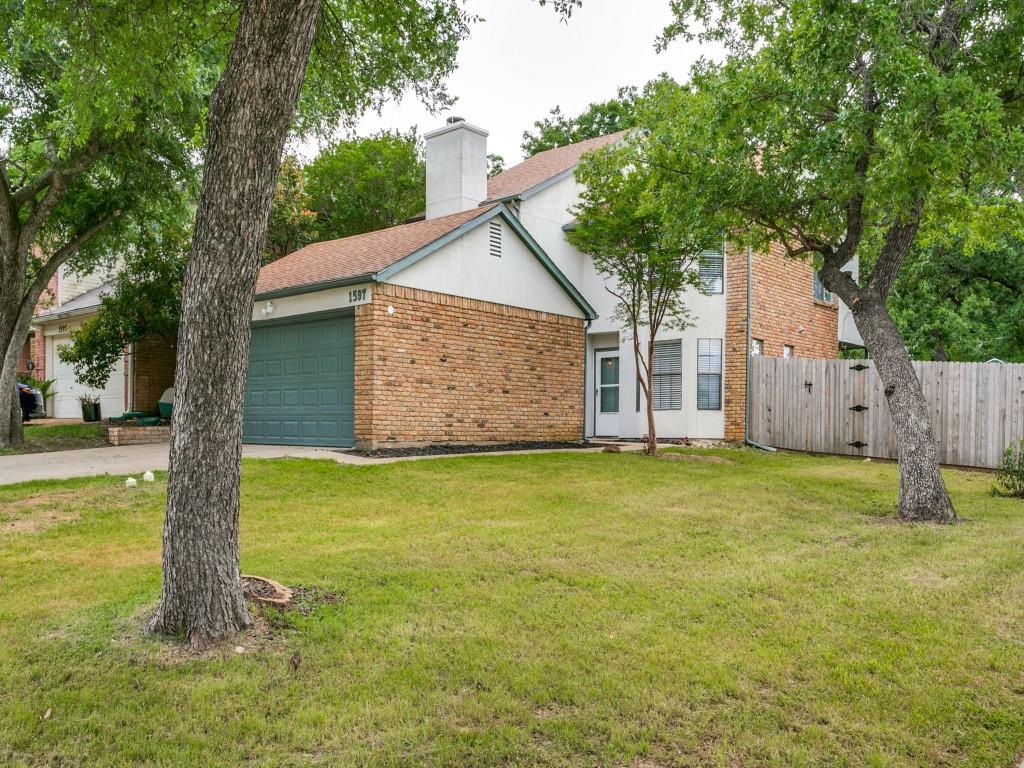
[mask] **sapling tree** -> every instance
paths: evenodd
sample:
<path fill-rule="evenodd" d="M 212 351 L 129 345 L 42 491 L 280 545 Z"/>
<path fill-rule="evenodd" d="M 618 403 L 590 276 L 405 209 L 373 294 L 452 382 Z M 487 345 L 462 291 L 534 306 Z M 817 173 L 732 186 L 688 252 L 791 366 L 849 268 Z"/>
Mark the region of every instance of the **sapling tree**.
<path fill-rule="evenodd" d="M 621 144 L 611 146 L 585 156 L 575 174 L 583 188 L 580 202 L 572 209 L 577 222 L 567 235 L 573 245 L 591 257 L 596 271 L 605 278 L 605 288 L 616 300 L 614 315 L 631 339 L 638 380 L 646 402 L 647 431 L 645 452 L 653 455 L 658 451 L 653 392 L 655 345 L 660 332 L 669 329 L 683 330 L 693 322 L 686 301 L 687 293 L 701 290 L 698 266 L 702 251 L 722 235 L 716 230 L 714 217 L 698 218 L 668 206 L 666 179 L 658 169 L 642 162 L 644 138 L 638 136 Z"/>
<path fill-rule="evenodd" d="M 948 241 L 957 235 L 967 242 L 992 242 L 1008 229 L 1020 228 L 1024 89 L 1024 15 L 1013 0 L 945 0 L 782 3 L 759 0 L 677 0 L 672 5 L 675 18 L 661 42 L 683 36 L 725 47 L 725 61 L 698 65 L 687 88 L 664 83 L 649 104 L 660 116 L 652 119 L 651 161 L 668 169 L 690 204 L 728 213 L 736 230 L 747 227 L 755 246 L 778 241 L 793 258 L 812 258 L 819 264 L 822 283 L 849 307 L 882 382 L 898 444 L 900 479 L 898 514 L 901 519 L 953 522 L 958 520 L 940 472 L 929 410 L 901 335 L 886 306 L 890 292 L 914 245 Z M 856 280 L 848 264 L 857 256 L 863 268 Z"/>

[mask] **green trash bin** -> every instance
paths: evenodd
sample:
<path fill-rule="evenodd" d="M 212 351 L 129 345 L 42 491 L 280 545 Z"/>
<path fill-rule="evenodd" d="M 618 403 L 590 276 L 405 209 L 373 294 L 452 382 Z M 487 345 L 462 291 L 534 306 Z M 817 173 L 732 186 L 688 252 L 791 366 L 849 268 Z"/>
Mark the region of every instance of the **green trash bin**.
<path fill-rule="evenodd" d="M 159 416 L 163 419 L 169 419 L 172 417 L 174 394 L 174 388 L 172 387 L 164 391 L 158 403 L 158 408 Z"/>

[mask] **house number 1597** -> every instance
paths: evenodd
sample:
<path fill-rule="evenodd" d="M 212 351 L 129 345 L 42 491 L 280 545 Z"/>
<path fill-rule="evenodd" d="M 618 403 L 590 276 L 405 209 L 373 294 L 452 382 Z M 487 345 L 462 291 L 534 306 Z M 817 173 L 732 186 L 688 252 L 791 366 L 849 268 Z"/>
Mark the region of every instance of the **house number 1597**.
<path fill-rule="evenodd" d="M 357 289 L 350 290 L 348 296 L 349 303 L 353 303 L 367 300 L 366 299 L 367 291 L 366 287 Z"/>

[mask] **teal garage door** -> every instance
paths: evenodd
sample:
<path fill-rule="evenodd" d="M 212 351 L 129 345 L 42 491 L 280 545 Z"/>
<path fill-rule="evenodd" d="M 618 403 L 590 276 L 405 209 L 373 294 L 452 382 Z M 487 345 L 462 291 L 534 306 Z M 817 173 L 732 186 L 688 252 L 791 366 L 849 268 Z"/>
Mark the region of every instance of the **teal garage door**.
<path fill-rule="evenodd" d="M 353 423 L 354 355 L 354 317 L 350 315 L 298 322 L 253 325 L 244 412 L 243 441 L 251 443 L 350 447 L 354 444 Z"/>

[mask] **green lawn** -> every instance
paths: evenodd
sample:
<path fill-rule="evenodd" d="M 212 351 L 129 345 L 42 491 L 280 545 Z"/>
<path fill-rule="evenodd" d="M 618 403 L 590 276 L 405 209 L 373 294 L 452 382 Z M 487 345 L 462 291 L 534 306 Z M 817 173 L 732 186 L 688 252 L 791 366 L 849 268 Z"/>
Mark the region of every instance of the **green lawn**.
<path fill-rule="evenodd" d="M 22 448 L 0 450 L 0 455 L 46 452 L 107 446 L 105 428 L 99 423 L 88 423 L 45 425 L 37 425 L 30 422 L 24 426 L 25 444 Z"/>
<path fill-rule="evenodd" d="M 278 637 L 194 659 L 136 632 L 158 595 L 163 481 L 126 490 L 118 477 L 0 488 L 0 765 L 489 766 L 1010 766 L 1024 748 L 1024 503 L 989 496 L 990 474 L 949 472 L 946 477 L 965 523 L 959 527 L 901 526 L 891 520 L 897 477 L 892 464 L 719 450 L 726 463 L 653 459 L 633 454 L 559 454 L 446 459 L 362 467 L 293 460 L 245 462 L 242 515 L 242 571 L 342 594 L 341 602 L 286 616 Z"/>

